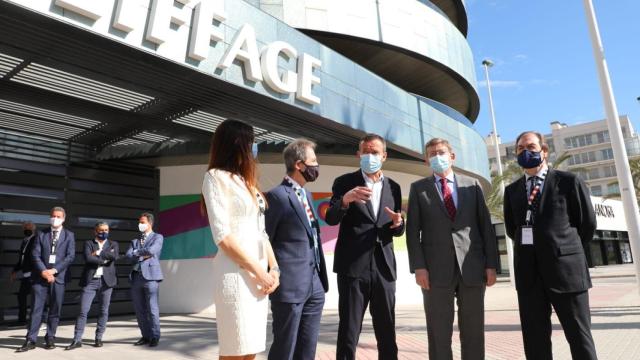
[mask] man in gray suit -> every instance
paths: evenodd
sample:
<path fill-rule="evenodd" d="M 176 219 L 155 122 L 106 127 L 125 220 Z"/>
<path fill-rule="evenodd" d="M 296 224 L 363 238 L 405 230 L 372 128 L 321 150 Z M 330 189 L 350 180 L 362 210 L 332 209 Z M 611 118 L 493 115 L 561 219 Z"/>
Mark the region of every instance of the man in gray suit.
<path fill-rule="evenodd" d="M 407 217 L 407 243 L 411 273 L 415 273 L 416 283 L 422 288 L 427 324 L 429 358 L 433 360 L 448 360 L 453 358 L 451 347 L 454 313 L 454 297 L 458 300 L 458 325 L 460 332 L 462 360 L 484 359 L 484 297 L 486 286 L 492 286 L 496 280 L 497 254 L 496 238 L 480 185 L 476 179 L 453 173 L 452 164 L 456 157 L 448 140 L 434 138 L 426 144 L 426 159 L 434 174 L 411 184 Z"/>
<path fill-rule="evenodd" d="M 158 345 L 160 334 L 159 308 L 158 304 L 159 284 L 163 279 L 159 259 L 161 254 L 163 242 L 163 235 L 153 232 L 154 216 L 150 213 L 144 213 L 140 216 L 138 227 L 141 236 L 133 240 L 125 256 L 134 264 L 130 275 L 132 299 L 138 323 L 142 336 L 134 345 L 148 345 L 153 348 Z"/>

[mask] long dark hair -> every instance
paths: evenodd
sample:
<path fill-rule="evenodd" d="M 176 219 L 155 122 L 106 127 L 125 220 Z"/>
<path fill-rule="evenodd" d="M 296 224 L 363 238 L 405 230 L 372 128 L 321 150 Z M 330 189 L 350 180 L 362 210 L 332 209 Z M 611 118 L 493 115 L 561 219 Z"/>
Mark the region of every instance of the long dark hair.
<path fill-rule="evenodd" d="M 242 177 L 249 192 L 255 197 L 255 193 L 258 189 L 257 163 L 253 157 L 252 150 L 252 145 L 255 139 L 254 136 L 253 127 L 239 120 L 228 119 L 221 123 L 216 129 L 213 135 L 210 148 L 209 161 L 207 170 L 216 169 L 224 170 L 236 175 Z M 201 209 L 203 214 L 207 213 L 203 196 L 201 202 Z"/>

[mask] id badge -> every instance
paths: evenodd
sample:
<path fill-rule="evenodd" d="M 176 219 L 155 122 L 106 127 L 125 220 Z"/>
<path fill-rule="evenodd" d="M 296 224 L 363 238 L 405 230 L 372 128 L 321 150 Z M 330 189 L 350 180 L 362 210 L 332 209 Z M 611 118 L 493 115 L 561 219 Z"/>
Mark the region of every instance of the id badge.
<path fill-rule="evenodd" d="M 56 260 L 56 256 L 57 255 L 53 254 L 49 256 L 49 264 L 55 264 Z"/>
<path fill-rule="evenodd" d="M 533 228 L 530 226 L 523 226 L 521 229 L 522 233 L 521 240 L 521 244 L 524 245 L 532 245 L 534 244 L 533 239 Z"/>

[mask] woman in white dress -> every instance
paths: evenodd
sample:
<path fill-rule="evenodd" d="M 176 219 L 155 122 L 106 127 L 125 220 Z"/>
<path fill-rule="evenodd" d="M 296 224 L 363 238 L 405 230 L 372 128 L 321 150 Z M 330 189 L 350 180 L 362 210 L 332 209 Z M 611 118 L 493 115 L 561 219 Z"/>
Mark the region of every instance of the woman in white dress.
<path fill-rule="evenodd" d="M 254 359 L 256 354 L 265 350 L 268 307 L 268 296 L 279 286 L 279 269 L 264 227 L 264 213 L 267 204 L 257 187 L 257 175 L 256 164 L 257 146 L 254 142 L 253 127 L 236 120 L 225 120 L 216 130 L 212 140 L 208 170 L 205 174 L 202 188 L 203 200 L 214 240 L 219 250 L 213 261 L 214 265 L 212 280 L 215 285 L 214 302 L 215 300 L 220 359 Z"/>

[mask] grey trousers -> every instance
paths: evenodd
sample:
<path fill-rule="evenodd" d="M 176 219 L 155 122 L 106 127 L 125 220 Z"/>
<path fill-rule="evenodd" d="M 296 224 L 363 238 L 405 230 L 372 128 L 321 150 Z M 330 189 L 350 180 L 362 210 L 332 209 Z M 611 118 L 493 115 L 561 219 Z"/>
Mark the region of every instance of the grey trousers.
<path fill-rule="evenodd" d="M 461 351 L 462 360 L 485 359 L 484 324 L 484 297 L 486 286 L 466 286 L 463 282 L 458 269 L 451 285 L 447 287 L 436 287 L 432 286 L 430 290 L 423 290 L 424 307 L 426 315 L 428 342 L 429 360 L 453 360 L 451 345 L 452 341 L 454 314 L 454 298 L 458 308 L 458 326 L 460 333 Z"/>

